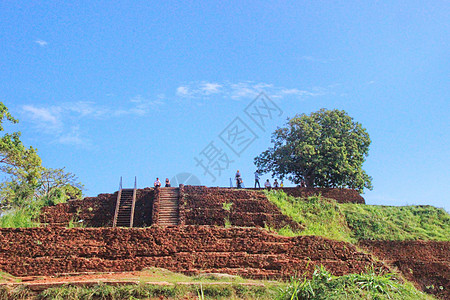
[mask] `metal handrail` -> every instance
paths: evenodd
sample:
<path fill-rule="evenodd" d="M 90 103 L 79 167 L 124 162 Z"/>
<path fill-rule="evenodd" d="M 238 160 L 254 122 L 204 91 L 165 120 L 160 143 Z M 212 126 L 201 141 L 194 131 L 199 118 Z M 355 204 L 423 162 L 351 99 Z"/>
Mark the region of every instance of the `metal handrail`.
<path fill-rule="evenodd" d="M 132 229 L 134 220 L 135 202 L 136 200 L 137 182 L 137 179 L 135 175 L 135 181 L 133 193 L 132 204 L 130 220 L 130 226 Z"/>
<path fill-rule="evenodd" d="M 120 206 L 120 203 L 122 191 L 122 177 L 120 177 L 120 181 L 118 194 L 116 204 L 115 212 L 113 222 L 113 227 L 116 227 L 118 214 Z"/>

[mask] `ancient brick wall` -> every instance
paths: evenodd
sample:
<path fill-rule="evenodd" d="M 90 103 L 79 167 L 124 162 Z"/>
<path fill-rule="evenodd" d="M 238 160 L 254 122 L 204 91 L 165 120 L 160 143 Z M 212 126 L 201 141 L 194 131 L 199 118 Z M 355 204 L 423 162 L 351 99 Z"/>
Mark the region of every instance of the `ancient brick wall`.
<path fill-rule="evenodd" d="M 270 202 L 263 193 L 245 189 L 240 190 L 224 188 L 210 188 L 199 186 L 184 186 L 183 191 L 184 198 L 182 200 L 183 205 L 180 211 L 183 215 L 186 225 L 213 225 L 224 226 L 228 221 L 230 225 L 236 226 L 253 227 L 263 227 L 266 225 L 275 228 L 280 228 L 288 226 L 295 230 L 303 228 L 303 226 L 294 221 L 289 217 L 282 214 L 278 207 Z"/>
<path fill-rule="evenodd" d="M 311 188 L 289 187 L 285 187 L 281 189 L 288 195 L 296 197 L 307 197 L 319 194 L 326 198 L 335 199 L 339 203 L 356 203 L 365 204 L 364 198 L 360 195 L 358 191 L 352 189 L 336 188 Z"/>
<path fill-rule="evenodd" d="M 113 194 L 101 194 L 96 197 L 88 197 L 82 200 L 70 200 L 66 203 L 59 204 L 54 206 L 44 207 L 41 212 L 40 218 L 40 222 L 48 224 L 66 226 L 71 220 L 75 222 L 80 221 L 87 227 L 107 227 L 112 226 L 114 216 L 117 197 L 117 192 Z M 152 224 L 152 210 L 154 194 L 154 189 L 147 188 L 137 190 L 136 195 L 136 202 L 134 220 L 134 226 L 138 227 L 149 226 Z"/>
<path fill-rule="evenodd" d="M 302 225 L 297 223 L 287 216 L 283 215 L 279 209 L 267 199 L 265 195 L 259 191 L 252 189 L 245 189 L 211 188 L 195 186 L 181 186 L 180 191 L 180 224 L 193 225 L 214 225 L 223 226 L 227 223 L 236 226 L 262 227 L 267 226 L 278 228 L 289 226 L 294 229 L 302 229 Z M 113 194 L 101 194 L 96 197 L 89 197 L 82 200 L 72 200 L 67 203 L 43 208 L 40 222 L 49 224 L 67 226 L 70 220 L 78 221 L 83 219 L 83 224 L 88 227 L 106 227 L 112 225 L 117 196 L 117 192 Z M 137 189 L 137 198 L 134 221 L 137 228 L 151 225 L 153 220 L 157 220 L 159 204 L 158 192 L 151 188 Z M 282 188 L 289 195 L 304 197 L 320 193 L 325 197 L 333 198 L 341 202 L 347 202 L 364 203 L 364 199 L 355 191 L 347 189 L 315 189 L 293 188 Z"/>
<path fill-rule="evenodd" d="M 351 273 L 359 273 L 372 264 L 378 267 L 383 267 L 382 263 L 375 262 L 370 255 L 360 252 L 351 244 L 313 236 L 285 237 L 270 234 L 266 230 L 254 228 L 226 228 L 214 226 L 191 226 L 159 227 L 155 226 L 148 228 L 69 228 L 55 227 L 8 229 L 0 229 L 0 270 L 17 276 L 44 275 L 78 272 L 125 271 L 141 270 L 148 267 L 158 267 L 188 274 L 196 274 L 200 272 L 219 272 L 257 278 L 266 278 L 270 277 L 285 278 L 296 274 L 302 274 L 307 270 L 310 275 L 315 265 L 323 265 L 335 275 L 341 275 Z"/>
<path fill-rule="evenodd" d="M 414 282 L 417 286 L 421 290 L 435 295 L 443 299 L 450 299 L 450 242 L 424 241 L 361 241 L 360 246 L 386 262 L 390 265 L 395 267 L 402 272 L 403 276 L 410 281 Z"/>

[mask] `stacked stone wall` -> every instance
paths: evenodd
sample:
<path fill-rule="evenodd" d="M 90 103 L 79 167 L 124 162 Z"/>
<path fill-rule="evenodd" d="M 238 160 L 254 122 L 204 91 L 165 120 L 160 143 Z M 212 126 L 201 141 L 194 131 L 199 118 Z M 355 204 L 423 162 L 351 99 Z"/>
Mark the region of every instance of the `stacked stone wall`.
<path fill-rule="evenodd" d="M 214 226 L 192 226 L 158 227 L 146 228 L 68 228 L 56 227 L 13 229 L 0 229 L 0 270 L 16 276 L 45 275 L 80 272 L 115 272 L 140 270 L 151 267 L 158 267 L 188 274 L 196 274 L 200 272 L 216 272 L 232 274 L 255 278 L 288 278 L 296 274 L 311 273 L 316 265 L 323 265 L 335 275 L 358 273 L 374 263 L 376 267 L 383 268 L 383 264 L 373 260 L 371 256 L 359 251 L 351 244 L 313 236 L 305 236 L 288 238 L 271 234 L 263 229 L 251 228 L 226 228 Z"/>

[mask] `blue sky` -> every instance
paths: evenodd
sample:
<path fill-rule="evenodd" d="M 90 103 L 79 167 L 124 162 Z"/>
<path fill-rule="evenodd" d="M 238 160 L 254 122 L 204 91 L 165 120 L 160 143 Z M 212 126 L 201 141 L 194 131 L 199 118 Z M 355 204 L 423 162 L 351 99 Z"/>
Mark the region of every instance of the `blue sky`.
<path fill-rule="evenodd" d="M 107 1 L 47 2 L 1 1 L 0 6 L 0 99 L 21 122 L 7 130 L 21 130 L 24 143 L 37 148 L 45 166 L 56 168 L 65 166 L 67 171 L 75 173 L 88 189 L 84 193 L 89 196 L 117 190 L 120 176 L 124 176 L 124 185 L 132 187 L 136 175 L 139 187 L 151 186 L 155 177 L 166 178 L 185 172 L 193 174 L 204 184 L 210 186 L 227 186 L 236 169 L 240 169 L 247 187 L 253 183 L 253 158 L 269 147 L 271 132 L 295 114 L 308 113 L 324 108 L 344 110 L 367 129 L 372 140 L 371 152 L 363 168 L 373 177 L 374 190 L 364 194 L 367 203 L 388 205 L 429 204 L 450 210 L 449 181 L 449 79 L 450 5 L 448 1 L 367 1 L 217 2 L 187 2 Z M 251 110 L 255 104 L 265 103 L 272 113 L 261 127 L 244 112 L 247 107 Z M 206 153 L 224 170 L 214 169 L 215 179 L 199 165 L 198 161 L 206 162 Z M 247 135 L 233 140 L 229 133 L 242 127 Z M 265 102 L 253 102 L 261 91 L 266 95 Z"/>

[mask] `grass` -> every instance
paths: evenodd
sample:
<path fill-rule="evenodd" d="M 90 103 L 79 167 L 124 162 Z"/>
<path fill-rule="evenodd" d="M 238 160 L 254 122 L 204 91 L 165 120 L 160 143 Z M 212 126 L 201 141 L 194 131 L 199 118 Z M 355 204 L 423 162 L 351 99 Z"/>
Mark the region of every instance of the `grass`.
<path fill-rule="evenodd" d="M 5 212 L 0 218 L 0 228 L 17 228 L 22 227 L 20 228 L 38 227 L 39 223 L 35 221 L 36 219 L 35 215 L 29 212 L 29 210 L 24 208 L 20 208 L 16 209 L 13 209 Z"/>
<path fill-rule="evenodd" d="M 120 280 L 129 280 L 133 282 L 138 281 L 139 284 L 130 283 L 129 285 L 110 285 L 103 283 L 97 284 L 93 286 L 71 286 L 70 283 L 59 287 L 50 288 L 38 294 L 32 292 L 25 286 L 20 286 L 10 287 L 0 286 L 0 300 L 7 299 L 150 299 L 181 299 L 179 298 L 194 299 L 274 299 L 278 294 L 278 286 L 286 284 L 281 282 L 251 280 L 236 276 L 224 274 L 203 274 L 191 277 L 179 273 L 175 273 L 165 269 L 155 268 L 150 268 L 140 272 L 132 277 L 125 277 Z M 4 273 L 5 280 L 9 282 L 16 281 L 14 276 Z M 147 284 L 147 282 L 163 282 L 170 285 Z M 242 283 L 253 284 L 259 285 L 241 285 Z M 182 283 L 190 283 L 189 285 Z"/>
<path fill-rule="evenodd" d="M 254 286 L 226 285 L 186 285 L 160 286 L 144 284 L 134 285 L 110 286 L 103 284 L 90 287 L 86 287 L 66 286 L 47 289 L 38 296 L 38 299 L 128 299 L 146 299 L 150 298 L 171 299 L 178 299 L 186 297 L 190 299 L 274 299 L 277 293 L 275 289 L 270 290 L 266 287 Z"/>
<path fill-rule="evenodd" d="M 191 277 L 161 269 L 153 268 L 142 272 L 143 276 L 139 278 L 141 284 L 119 285 L 109 285 L 102 283 L 87 287 L 66 285 L 48 289 L 36 295 L 24 286 L 17 286 L 11 289 L 0 287 L 0 300 L 7 299 L 140 299 L 256 299 L 358 299 L 436 299 L 417 290 L 409 283 L 401 283 L 392 273 L 378 273 L 372 268 L 361 274 L 351 274 L 343 276 L 334 276 L 322 267 L 316 267 L 312 278 L 293 278 L 288 282 L 259 281 L 244 279 L 238 276 L 222 276 L 215 274 L 207 274 L 199 276 Z M 145 284 L 149 280 L 155 282 L 161 281 L 174 283 L 168 286 Z M 238 283 L 262 283 L 265 285 L 242 285 Z M 192 282 L 192 285 L 179 284 L 182 282 Z M 217 283 L 212 285 L 208 283 Z"/>
<path fill-rule="evenodd" d="M 18 282 L 20 282 L 20 280 L 15 278 L 15 277 L 5 272 L 0 271 L 0 283 L 4 283 L 13 281 Z"/>
<path fill-rule="evenodd" d="M 394 275 L 390 273 L 376 273 L 373 268 L 362 274 L 351 274 L 338 277 L 334 276 L 322 267 L 316 268 L 311 279 L 301 278 L 292 278 L 289 284 L 285 287 L 280 289 L 277 299 L 281 300 L 288 299 L 379 299 L 415 299 L 436 299 L 433 297 L 425 294 L 415 289 L 413 285 L 408 283 L 404 284 L 395 279 Z"/>
<path fill-rule="evenodd" d="M 427 206 L 383 206 L 356 204 L 349 203 L 341 205 L 334 200 L 315 196 L 305 199 L 288 196 L 282 191 L 272 191 L 265 192 L 269 200 L 279 207 L 281 211 L 306 227 L 302 232 L 294 232 L 288 228 L 276 230 L 279 234 L 288 236 L 297 235 L 316 235 L 338 240 L 354 243 L 359 240 L 365 239 L 380 240 L 423 240 L 450 241 L 450 215 L 443 209 Z"/>
<path fill-rule="evenodd" d="M 137 285 L 107 286 L 109 285 L 101 284 L 91 287 L 85 287 L 65 286 L 47 289 L 39 295 L 40 299 L 140 299 L 154 298 L 177 299 L 184 297 L 189 297 L 189 299 L 273 299 L 277 296 L 277 291 L 273 283 L 266 286 L 243 286 L 238 283 L 250 281 L 237 277 L 221 277 L 207 276 L 191 277 L 158 269 L 149 270 L 149 272 L 154 272 L 151 281 L 155 282 L 162 281 L 172 283 L 172 285 L 164 286 L 145 284 L 147 281 L 145 276 L 140 279 L 141 283 Z M 189 285 L 183 284 L 178 284 L 181 282 L 189 282 L 193 283 Z M 157 274 L 163 274 L 161 277 L 157 278 Z M 211 286 L 210 283 L 216 283 Z"/>
<path fill-rule="evenodd" d="M 387 206 L 381 206 L 354 204 L 340 204 L 341 209 L 345 215 L 348 225 L 352 230 L 353 236 L 359 239 L 384 240 L 423 240 L 446 241 L 450 241 L 450 215 L 443 209 L 436 208 L 431 206 L 405 206 L 401 207 Z"/>
<path fill-rule="evenodd" d="M 306 202 L 305 200 L 288 196 L 282 191 L 264 191 L 270 201 L 279 207 L 282 212 L 301 224 L 305 225 L 306 229 L 302 231 L 294 232 L 288 227 L 276 230 L 279 234 L 287 236 L 304 235 L 317 235 L 326 237 L 331 239 L 352 242 L 355 240 L 351 237 L 351 231 L 348 226 L 345 217 L 336 201 L 322 198 L 318 196 L 309 197 Z"/>

